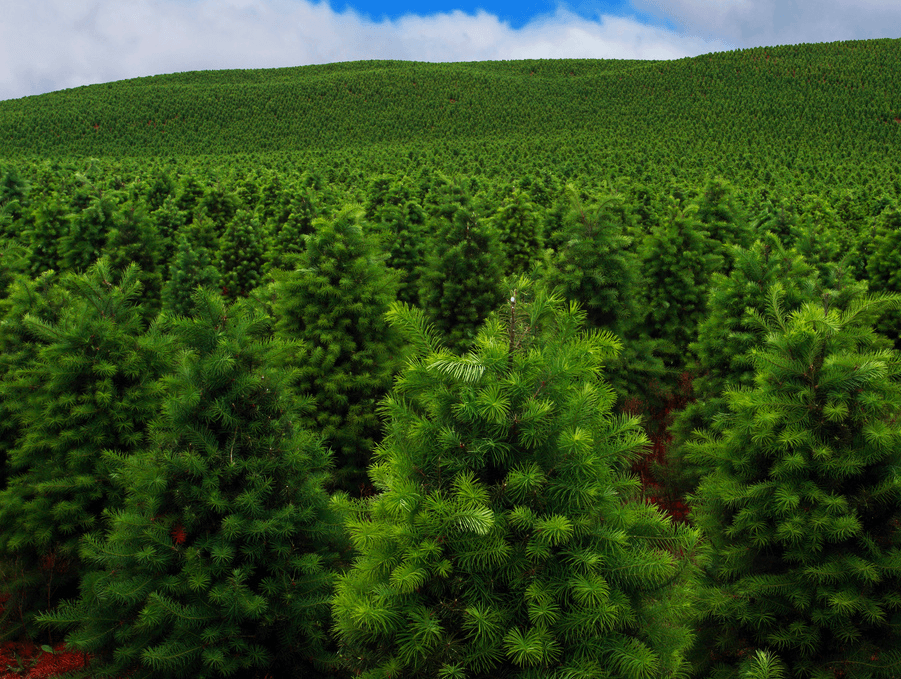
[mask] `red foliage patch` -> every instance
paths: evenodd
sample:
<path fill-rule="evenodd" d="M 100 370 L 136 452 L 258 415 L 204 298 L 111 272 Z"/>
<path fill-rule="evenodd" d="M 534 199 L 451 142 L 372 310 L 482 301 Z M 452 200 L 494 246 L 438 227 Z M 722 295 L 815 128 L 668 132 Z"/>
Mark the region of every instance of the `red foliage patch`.
<path fill-rule="evenodd" d="M 64 644 L 56 644 L 51 651 L 44 650 L 51 647 L 39 647 L 30 642 L 5 642 L 0 645 L 0 679 L 43 679 L 49 677 L 61 676 L 83 668 L 89 663 L 91 657 L 87 654 L 67 650 Z"/>

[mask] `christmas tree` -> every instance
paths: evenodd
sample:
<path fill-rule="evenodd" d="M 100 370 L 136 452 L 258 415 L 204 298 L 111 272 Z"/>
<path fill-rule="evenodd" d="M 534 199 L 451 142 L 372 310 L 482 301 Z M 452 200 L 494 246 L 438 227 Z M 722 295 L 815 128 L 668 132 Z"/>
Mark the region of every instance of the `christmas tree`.
<path fill-rule="evenodd" d="M 897 472 L 901 465 L 901 357 L 890 349 L 880 348 L 881 340 L 867 323 L 875 306 L 899 308 L 898 298 L 860 298 L 842 310 L 817 302 L 788 313 L 782 309 L 783 294 L 775 287 L 765 315 L 758 315 L 766 343 L 751 354 L 756 371 L 754 387 L 728 392 L 729 413 L 716 428 L 689 444 L 696 462 L 713 470 L 701 480 L 692 519 L 709 539 L 708 586 L 703 597 L 707 618 L 698 643 L 699 671 L 712 671 L 711 677 L 749 677 L 751 658 L 774 653 L 792 677 L 897 677 L 901 671 L 901 483 Z"/>
<path fill-rule="evenodd" d="M 360 677 L 421 676 L 449 678 L 677 676 L 685 670 L 683 652 L 690 639 L 690 567 L 678 554 L 691 552 L 697 535 L 691 529 L 674 527 L 661 513 L 637 498 L 637 482 L 625 472 L 647 441 L 636 419 L 613 415 L 614 392 L 601 378 L 604 362 L 616 354 L 620 343 L 609 333 L 585 330 L 585 314 L 576 307 L 522 280 L 503 313 L 489 317 L 465 356 L 447 351 L 421 311 L 401 304 L 393 306 L 390 318 L 417 350 L 382 407 L 388 425 L 369 475 L 380 494 L 357 502 L 347 525 L 359 556 L 338 584 L 332 608 L 344 662 Z"/>
<path fill-rule="evenodd" d="M 70 630 L 66 640 L 68 647 L 96 655 L 92 676 L 175 677 L 261 676 L 271 670 L 279 676 L 315 677 L 328 673 L 328 603 L 340 522 L 330 517 L 324 485 L 330 460 L 318 437 L 298 426 L 298 404 L 287 386 L 290 375 L 275 366 L 279 355 L 293 350 L 292 344 L 273 339 L 270 319 L 244 299 L 228 307 L 214 292 L 201 290 L 195 294 L 195 317 L 164 316 L 163 323 L 183 348 L 175 372 L 164 378 L 166 396 L 160 418 L 153 427 L 151 445 L 140 455 L 128 457 L 109 452 L 102 459 L 115 471 L 126 498 L 121 508 L 107 508 L 108 529 L 90 533 L 82 544 L 81 557 L 93 567 L 82 579 L 79 598 L 63 603 L 56 612 L 40 617 L 43 624 Z"/>

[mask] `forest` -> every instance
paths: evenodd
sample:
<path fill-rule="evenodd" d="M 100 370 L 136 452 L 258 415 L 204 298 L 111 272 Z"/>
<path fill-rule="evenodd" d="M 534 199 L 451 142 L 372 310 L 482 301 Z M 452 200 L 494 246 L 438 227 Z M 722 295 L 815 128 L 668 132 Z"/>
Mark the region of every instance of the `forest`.
<path fill-rule="evenodd" d="M 237 677 L 505 679 L 896 679 L 901 667 L 901 39 L 750 48 L 670 61 L 532 60 L 440 64 L 377 60 L 270 70 L 192 72 L 128 80 L 0 102 L 0 677 Z"/>

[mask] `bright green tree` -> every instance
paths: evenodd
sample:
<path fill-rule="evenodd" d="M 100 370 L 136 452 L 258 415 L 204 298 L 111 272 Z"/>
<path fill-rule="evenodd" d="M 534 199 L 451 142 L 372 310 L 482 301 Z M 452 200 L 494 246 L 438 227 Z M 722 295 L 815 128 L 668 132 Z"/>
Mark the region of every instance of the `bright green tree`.
<path fill-rule="evenodd" d="M 298 403 L 288 388 L 289 373 L 275 367 L 281 353 L 293 351 L 292 343 L 273 339 L 270 319 L 243 299 L 229 306 L 212 291 L 197 291 L 195 318 L 165 317 L 163 323 L 182 347 L 177 369 L 163 380 L 167 392 L 160 417 L 153 427 L 150 444 L 141 455 L 128 457 L 105 452 L 103 462 L 113 468 L 127 497 L 122 506 L 107 508 L 108 530 L 91 532 L 82 543 L 81 557 L 94 568 L 82 578 L 80 598 L 63 603 L 55 613 L 40 617 L 43 625 L 70 630 L 65 641 L 70 648 L 95 654 L 91 676 L 144 678 L 249 676 L 322 677 L 335 656 L 328 651 L 328 606 L 340 520 L 331 517 L 324 488 L 330 458 L 316 435 L 298 426 Z"/>
<path fill-rule="evenodd" d="M 860 298 L 843 311 L 816 301 L 790 313 L 783 311 L 781 292 L 776 288 L 761 323 L 766 343 L 752 354 L 756 374 L 754 387 L 728 392 L 729 413 L 714 430 L 692 441 L 690 453 L 712 471 L 703 478 L 694 499 L 693 521 L 709 539 L 708 584 L 701 599 L 708 619 L 698 643 L 699 672 L 714 677 L 745 677 L 752 653 L 776 653 L 792 677 L 897 677 L 901 666 L 901 484 L 897 471 L 901 465 L 901 356 L 889 349 L 880 349 L 880 339 L 867 322 L 875 306 L 901 307 L 899 298 Z"/>
<path fill-rule="evenodd" d="M 360 677 L 419 676 L 448 678 L 675 677 L 686 671 L 683 653 L 691 638 L 690 572 L 676 553 L 691 551 L 697 535 L 689 528 L 675 528 L 662 514 L 636 498 L 637 484 L 625 471 L 647 441 L 636 419 L 613 415 L 614 394 L 601 378 L 604 363 L 618 351 L 619 343 L 610 333 L 585 330 L 585 314 L 576 307 L 521 280 L 506 310 L 487 319 L 468 353 L 461 356 L 444 348 L 439 335 L 419 309 L 395 304 L 390 317 L 417 351 L 381 406 L 387 420 L 386 435 L 369 473 L 380 494 L 356 504 L 347 525 L 359 557 L 339 580 L 332 608 L 344 663 Z"/>

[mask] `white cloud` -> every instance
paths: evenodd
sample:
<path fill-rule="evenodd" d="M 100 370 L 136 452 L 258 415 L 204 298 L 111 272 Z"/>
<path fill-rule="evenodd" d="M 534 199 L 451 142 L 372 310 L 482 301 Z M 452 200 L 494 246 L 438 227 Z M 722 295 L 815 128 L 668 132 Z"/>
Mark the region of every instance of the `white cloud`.
<path fill-rule="evenodd" d="M 396 20 L 372 21 L 352 11 L 334 12 L 326 2 L 316 4 L 301 0 L 201 0 L 188 2 L 173 0 L 48 0 L 41 2 L 17 2 L 0 12 L 0 100 L 77 86 L 148 75 L 192 70 L 277 67 L 369 59 L 396 59 L 426 61 L 464 61 L 533 58 L 678 58 L 731 48 L 728 42 L 714 38 L 689 37 L 623 17 L 601 16 L 594 22 L 562 9 L 516 30 L 489 13 L 466 14 L 460 11 L 430 16 L 407 15 Z"/>
<path fill-rule="evenodd" d="M 901 37 L 901 2 L 896 0 L 755 0 L 632 0 L 632 5 L 640 11 L 669 18 L 687 34 L 717 37 L 738 47 L 825 42 L 847 40 Z"/>

